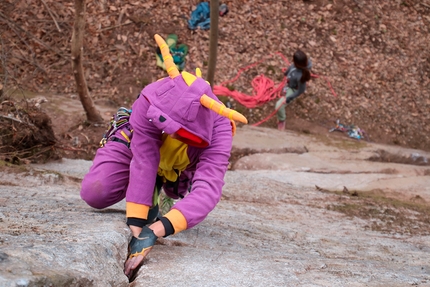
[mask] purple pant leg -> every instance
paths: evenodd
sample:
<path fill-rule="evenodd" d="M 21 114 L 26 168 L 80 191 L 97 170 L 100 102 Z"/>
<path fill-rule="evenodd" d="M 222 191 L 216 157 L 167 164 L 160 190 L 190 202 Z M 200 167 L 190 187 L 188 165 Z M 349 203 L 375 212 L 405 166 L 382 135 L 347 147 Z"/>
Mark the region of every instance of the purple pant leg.
<path fill-rule="evenodd" d="M 93 164 L 89 171 L 85 176 L 82 182 L 81 193 L 81 198 L 89 205 L 94 208 L 101 209 L 112 205 L 120 201 L 125 198 L 127 188 L 129 180 L 129 168 L 132 155 L 131 151 L 122 143 L 109 141 L 103 148 L 99 148 L 93 161 Z"/>

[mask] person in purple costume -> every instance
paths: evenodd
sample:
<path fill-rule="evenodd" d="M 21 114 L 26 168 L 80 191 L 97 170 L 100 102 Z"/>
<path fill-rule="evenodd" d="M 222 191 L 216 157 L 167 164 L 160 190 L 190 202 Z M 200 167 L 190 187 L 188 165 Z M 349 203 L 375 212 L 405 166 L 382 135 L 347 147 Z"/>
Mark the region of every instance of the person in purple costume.
<path fill-rule="evenodd" d="M 201 73 L 198 68 L 195 75 L 185 72 L 180 73 L 175 65 L 165 42 L 159 35 L 155 35 L 155 39 L 162 53 L 169 77 L 160 80 L 150 84 L 144 88 L 130 110 L 121 108 L 111 122 L 111 129 L 101 142 L 102 148 L 98 149 L 91 168 L 82 181 L 81 198 L 93 208 L 103 209 L 126 198 L 126 222 L 132 232 L 127 259 L 124 265 L 124 272 L 132 282 L 143 261 L 154 245 L 158 237 L 165 237 L 193 227 L 203 221 L 220 200 L 235 130 L 235 121 L 247 123 L 246 118 L 236 111 L 226 108 L 213 93 L 209 84 L 201 78 Z M 174 199 L 179 199 L 164 216 L 158 216 L 158 196 L 162 187 L 166 195 Z"/>

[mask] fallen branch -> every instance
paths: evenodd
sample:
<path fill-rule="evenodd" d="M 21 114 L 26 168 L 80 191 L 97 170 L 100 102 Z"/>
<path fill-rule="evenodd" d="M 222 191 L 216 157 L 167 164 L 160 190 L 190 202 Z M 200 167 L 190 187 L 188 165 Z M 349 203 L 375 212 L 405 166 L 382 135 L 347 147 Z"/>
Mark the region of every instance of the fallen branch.
<path fill-rule="evenodd" d="M 49 22 L 52 20 L 42 19 L 28 19 L 29 22 Z M 56 22 L 61 23 L 73 23 L 73 20 L 59 20 Z"/>
<path fill-rule="evenodd" d="M 139 54 L 137 50 L 133 45 L 129 39 L 127 42 L 133 51 L 136 55 L 140 55 Z"/>
<path fill-rule="evenodd" d="M 20 150 L 16 150 L 15 147 L 9 146 L 2 146 L 2 148 L 9 148 L 14 149 L 13 151 L 5 152 L 0 153 L 1 156 L 5 156 L 18 155 L 18 154 L 22 156 L 26 154 L 32 153 L 34 149 L 40 148 L 44 146 L 40 145 L 36 145 L 29 148 Z M 50 149 L 53 146 L 49 146 Z"/>
<path fill-rule="evenodd" d="M 62 32 L 58 24 L 51 11 L 44 0 L 41 0 L 45 7 L 48 11 L 48 12 L 53 20 L 59 32 Z"/>
<path fill-rule="evenodd" d="M 428 4 L 422 3 L 420 2 L 421 5 L 425 7 L 430 8 L 430 5 Z"/>
<path fill-rule="evenodd" d="M 8 100 L 4 100 L 6 101 L 2 101 L 0 104 L 0 105 L 4 105 L 8 104 L 10 106 L 15 106 L 15 102 Z"/>
<path fill-rule="evenodd" d="M 28 124 L 18 119 L 11 117 L 3 115 L 0 115 L 1 118 L 9 119 L 10 120 L 15 121 L 22 124 Z M 32 125 L 31 123 L 30 125 Z"/>
<path fill-rule="evenodd" d="M 83 133 L 80 134 L 85 137 L 87 141 L 87 143 L 90 143 L 90 141 L 88 137 Z"/>
<path fill-rule="evenodd" d="M 41 155 L 39 154 L 44 154 L 46 152 L 50 150 L 53 150 L 54 148 L 54 146 L 50 145 L 52 146 L 50 146 L 43 148 L 39 151 L 26 158 L 27 159 L 36 158 L 34 157 Z M 41 147 L 40 144 L 39 146 L 35 146 L 33 149 Z"/>
<path fill-rule="evenodd" d="M 100 32 L 108 30 L 114 29 L 118 27 L 119 27 L 133 23 L 132 21 L 128 21 L 130 22 L 125 22 L 125 23 L 109 27 L 98 30 L 97 32 Z"/>

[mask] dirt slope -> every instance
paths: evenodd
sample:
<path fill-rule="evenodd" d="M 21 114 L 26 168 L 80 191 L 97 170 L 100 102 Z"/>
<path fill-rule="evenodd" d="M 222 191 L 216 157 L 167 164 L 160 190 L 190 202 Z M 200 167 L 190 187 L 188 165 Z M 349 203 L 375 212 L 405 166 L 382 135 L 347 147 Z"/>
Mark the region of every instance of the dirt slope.
<path fill-rule="evenodd" d="M 241 67 L 269 58 L 240 76 L 239 80 L 230 84 L 231 88 L 248 94 L 252 93 L 251 81 L 261 73 L 278 84 L 282 78 L 282 68 L 286 67 L 285 61 L 274 52 L 279 52 L 288 59 L 298 47 L 310 55 L 314 63 L 314 74 L 321 76 L 312 82 L 304 95 L 287 108 L 289 128 L 309 132 L 316 128 L 331 128 L 337 118 L 346 124 L 354 124 L 365 130 L 372 141 L 399 145 L 429 150 L 430 144 L 430 89 L 429 85 L 430 59 L 429 43 L 430 7 L 428 0 L 380 1 L 365 0 L 261 1 L 242 0 L 238 1 L 225 1 L 231 11 L 219 21 L 219 45 L 217 70 L 215 84 L 232 79 Z M 158 33 L 165 37 L 170 33 L 177 33 L 180 42 L 189 46 L 186 62 L 187 71 L 199 66 L 206 72 L 208 57 L 209 31 L 192 31 L 187 28 L 187 22 L 198 1 L 135 1 L 103 0 L 87 2 L 87 22 L 84 49 L 88 85 L 94 98 L 112 101 L 115 106 L 129 105 L 144 85 L 166 75 L 155 63 L 153 34 Z M 1 48 L 1 73 L 6 89 L 17 87 L 35 92 L 69 95 L 75 92 L 70 60 L 70 41 L 74 17 L 74 1 L 40 1 L 32 0 L 1 0 L 0 10 Z M 231 98 L 233 106 L 246 114 L 252 124 L 264 119 L 273 111 L 274 101 L 252 109 L 245 109 Z M 272 118 L 261 125 L 274 127 L 276 121 Z"/>

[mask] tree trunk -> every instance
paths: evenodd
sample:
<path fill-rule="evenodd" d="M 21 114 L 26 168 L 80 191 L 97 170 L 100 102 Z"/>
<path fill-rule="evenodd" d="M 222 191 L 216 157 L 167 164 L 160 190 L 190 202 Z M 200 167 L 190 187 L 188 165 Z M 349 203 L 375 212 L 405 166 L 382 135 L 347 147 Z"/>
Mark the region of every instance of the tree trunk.
<path fill-rule="evenodd" d="M 72 70 L 75 78 L 77 89 L 79 96 L 81 102 L 86 113 L 87 119 L 89 122 L 98 123 L 103 122 L 103 118 L 101 116 L 99 112 L 94 105 L 91 97 L 90 97 L 84 73 L 82 61 L 83 59 L 83 42 L 85 26 L 86 2 L 85 0 L 75 0 L 75 21 L 73 29 L 72 39 L 71 43 L 72 65 Z"/>
<path fill-rule="evenodd" d="M 209 57 L 208 70 L 207 79 L 213 89 L 215 73 L 217 57 L 218 32 L 219 7 L 219 0 L 210 0 L 210 36 L 209 53 Z"/>

